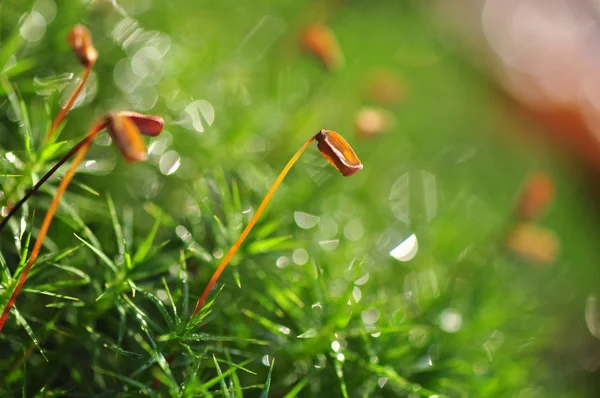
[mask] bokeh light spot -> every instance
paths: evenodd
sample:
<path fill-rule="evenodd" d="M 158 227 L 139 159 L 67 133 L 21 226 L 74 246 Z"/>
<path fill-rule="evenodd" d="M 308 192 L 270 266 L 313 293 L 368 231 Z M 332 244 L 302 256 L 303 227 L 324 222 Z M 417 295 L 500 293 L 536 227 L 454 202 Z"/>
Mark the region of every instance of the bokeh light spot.
<path fill-rule="evenodd" d="M 309 258 L 309 255 L 306 249 L 302 248 L 299 248 L 295 250 L 294 251 L 292 255 L 292 260 L 295 264 L 300 265 L 305 265 Z"/>
<path fill-rule="evenodd" d="M 349 221 L 344 227 L 344 235 L 348 240 L 353 241 L 357 241 L 361 239 L 364 233 L 364 227 L 360 221 L 354 219 Z"/>
<path fill-rule="evenodd" d="M 307 229 L 314 228 L 312 227 L 316 226 L 320 219 L 320 217 L 303 212 L 297 211 L 294 214 L 294 219 L 296 223 L 300 228 Z"/>
<path fill-rule="evenodd" d="M 362 312 L 361 317 L 364 323 L 368 325 L 374 324 L 375 323 L 379 320 L 380 316 L 380 314 L 379 309 L 378 309 L 374 307 Z"/>
<path fill-rule="evenodd" d="M 453 308 L 446 308 L 439 316 L 439 325 L 442 330 L 448 333 L 456 333 L 462 328 L 463 320 L 462 316 L 459 311 Z"/>
<path fill-rule="evenodd" d="M 46 21 L 40 13 L 36 11 L 32 11 L 25 15 L 22 21 L 22 24 L 20 28 L 20 34 L 26 41 L 31 42 L 36 42 L 42 39 L 46 31 Z"/>
<path fill-rule="evenodd" d="M 390 250 L 390 255 L 400 261 L 409 261 L 414 258 L 417 253 L 418 249 L 418 243 L 417 238 L 415 234 L 411 234 L 411 235 L 397 246 L 391 251 Z"/>
<path fill-rule="evenodd" d="M 210 102 L 203 100 L 197 100 L 187 105 L 181 115 L 181 123 L 186 129 L 193 130 L 200 132 L 204 132 L 207 126 L 211 126 L 215 119 L 215 110 Z"/>
<path fill-rule="evenodd" d="M 161 158 L 159 162 L 159 168 L 162 174 L 166 175 L 170 175 L 176 172 L 179 167 L 180 167 L 181 163 L 181 158 L 179 154 L 175 151 L 171 150 L 164 154 Z"/>

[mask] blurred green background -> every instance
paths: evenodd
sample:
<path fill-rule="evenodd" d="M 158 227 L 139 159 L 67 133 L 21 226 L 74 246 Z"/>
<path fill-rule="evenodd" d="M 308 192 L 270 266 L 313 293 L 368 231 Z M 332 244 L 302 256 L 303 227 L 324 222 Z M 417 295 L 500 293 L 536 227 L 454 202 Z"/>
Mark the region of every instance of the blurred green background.
<path fill-rule="evenodd" d="M 431 18 L 423 1 L 234 1 L 230 0 L 22 1 L 0 2 L 0 207 L 14 202 L 105 112 L 119 108 L 160 115 L 167 121 L 164 133 L 147 141 L 150 157 L 148 163 L 126 165 L 104 132 L 97 140 L 64 198 L 39 259 L 0 337 L 0 396 L 213 396 L 486 397 L 592 397 L 600 393 L 596 378 L 600 347 L 594 334 L 598 315 L 594 301 L 599 286 L 597 208 L 588 188 L 594 174 L 545 143 L 518 138 L 545 129 L 523 116 L 450 33 Z M 311 147 L 293 168 L 260 222 L 217 284 L 222 288 L 198 329 L 182 330 L 208 279 L 283 166 L 302 143 L 322 128 L 336 130 L 351 143 L 365 167 L 352 178 L 343 178 Z M 539 265 L 506 249 L 505 236 L 515 226 L 515 208 L 526 177 L 539 169 L 550 175 L 556 187 L 556 200 L 537 224 L 556 234 L 561 248 L 549 264 Z M 70 113 L 58 141 L 69 141 L 49 157 L 42 154 L 41 138 L 83 70 L 65 41 L 70 28 L 79 22 L 88 25 L 100 55 L 82 102 Z M 0 235 L 2 278 L 0 304 L 7 301 L 30 234 L 34 238 L 60 178 L 54 177 Z M 328 70 L 318 58 L 301 50 L 301 31 L 311 23 L 325 23 L 338 40 L 344 63 L 337 70 Z M 358 134 L 355 125 L 357 114 L 365 107 L 376 108 L 392 121 L 385 134 Z M 396 100 L 387 104 L 368 95 L 369 78 L 381 71 L 399 88 Z M 403 242 L 401 261 L 389 254 Z"/>

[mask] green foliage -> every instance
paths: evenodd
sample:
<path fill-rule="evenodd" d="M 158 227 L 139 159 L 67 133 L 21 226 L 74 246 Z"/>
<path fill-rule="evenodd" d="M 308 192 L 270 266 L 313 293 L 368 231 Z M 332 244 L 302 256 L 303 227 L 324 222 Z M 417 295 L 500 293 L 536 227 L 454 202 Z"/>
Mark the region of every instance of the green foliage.
<path fill-rule="evenodd" d="M 111 109 L 129 109 L 164 116 L 167 131 L 149 141 L 149 163 L 125 165 L 101 134 L 64 197 L 42 251 L 0 337 L 0 396 L 179 396 L 504 397 L 579 396 L 596 391 L 579 365 L 594 360 L 597 344 L 588 333 L 583 315 L 586 299 L 597 293 L 599 277 L 593 206 L 582 199 L 583 183 L 539 150 L 534 157 L 505 136 L 536 128 L 510 114 L 485 77 L 465 60 L 458 45 L 428 20 L 420 2 L 305 2 L 209 0 L 96 2 L 38 0 L 34 3 L 10 1 L 0 4 L 0 207 L 16 202 L 85 132 L 93 119 Z M 543 224 L 559 234 L 562 253 L 551 268 L 539 268 L 507 252 L 501 241 L 511 223 L 515 199 L 524 176 L 538 167 L 549 171 L 557 182 L 559 197 Z M 205 308 L 190 320 L 194 304 L 223 255 L 235 241 L 278 172 L 299 145 L 322 128 L 336 129 L 352 143 L 366 168 L 345 180 L 313 149 L 304 155 L 223 275 Z M 0 236 L 0 309 L 8 300 L 65 167 L 25 205 Z M 362 94 L 364 78 L 373 68 L 391 68 L 404 77 L 405 99 L 387 107 L 397 120 L 390 134 L 367 140 L 352 134 L 354 114 L 363 106 L 376 105 Z M 82 68 L 65 43 L 69 27 L 81 22 L 88 24 L 100 54 L 82 104 L 70 112 L 55 144 L 44 147 L 39 143 Z M 326 71 L 317 60 L 299 51 L 298 37 L 304 24 L 325 18 L 338 37 L 346 65 L 337 72 Z M 413 233 L 419 241 L 416 257 L 403 263 L 388 253 Z"/>

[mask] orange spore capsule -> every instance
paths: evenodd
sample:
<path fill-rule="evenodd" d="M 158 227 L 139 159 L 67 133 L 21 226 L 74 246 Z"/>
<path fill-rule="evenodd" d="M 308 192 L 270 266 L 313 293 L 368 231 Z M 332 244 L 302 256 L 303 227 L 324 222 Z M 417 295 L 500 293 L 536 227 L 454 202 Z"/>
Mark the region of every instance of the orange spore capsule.
<path fill-rule="evenodd" d="M 84 25 L 78 24 L 70 30 L 68 38 L 68 43 L 74 51 L 81 62 L 85 67 L 90 68 L 94 65 L 98 57 L 98 53 L 92 44 L 91 35 L 88 29 Z"/>
<path fill-rule="evenodd" d="M 328 69 L 333 70 L 338 69 L 343 63 L 343 55 L 337 40 L 331 30 L 325 25 L 315 23 L 306 27 L 302 33 L 300 39 L 301 45 L 304 51 L 314 54 Z"/>
<path fill-rule="evenodd" d="M 363 166 L 358 157 L 350 145 L 337 133 L 331 130 L 321 130 L 315 137 L 318 143 L 318 148 L 321 153 L 329 162 L 332 165 L 345 176 L 350 176 L 363 168 Z"/>
<path fill-rule="evenodd" d="M 135 123 L 129 118 L 121 115 L 117 112 L 109 113 L 106 117 L 106 123 L 108 132 L 115 142 L 123 155 L 128 162 L 143 161 L 147 160 L 148 156 L 146 147 L 141 137 L 140 132 Z"/>
<path fill-rule="evenodd" d="M 538 265 L 548 265 L 554 262 L 558 255 L 560 244 L 557 235 L 552 231 L 543 227 L 530 223 L 522 223 L 516 225 L 509 234 L 506 239 L 506 246 L 515 254 L 525 260 Z"/>
<path fill-rule="evenodd" d="M 517 215 L 520 220 L 527 221 L 535 218 L 544 213 L 554 200 L 555 192 L 555 184 L 549 175 L 543 172 L 537 172 L 528 177 L 522 190 L 517 206 Z"/>

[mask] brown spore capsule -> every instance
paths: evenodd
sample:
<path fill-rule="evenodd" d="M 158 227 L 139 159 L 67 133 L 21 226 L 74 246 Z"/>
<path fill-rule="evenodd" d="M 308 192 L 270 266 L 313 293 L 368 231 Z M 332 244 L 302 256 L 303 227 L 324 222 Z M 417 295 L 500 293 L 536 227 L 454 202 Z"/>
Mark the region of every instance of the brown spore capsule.
<path fill-rule="evenodd" d="M 164 127 L 164 120 L 162 117 L 154 115 L 147 115 L 131 111 L 117 111 L 118 115 L 121 116 L 126 117 L 132 121 L 137 127 L 140 133 L 147 136 L 156 136 L 161 133 Z"/>

